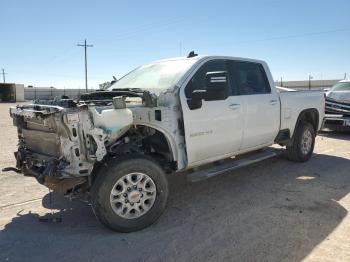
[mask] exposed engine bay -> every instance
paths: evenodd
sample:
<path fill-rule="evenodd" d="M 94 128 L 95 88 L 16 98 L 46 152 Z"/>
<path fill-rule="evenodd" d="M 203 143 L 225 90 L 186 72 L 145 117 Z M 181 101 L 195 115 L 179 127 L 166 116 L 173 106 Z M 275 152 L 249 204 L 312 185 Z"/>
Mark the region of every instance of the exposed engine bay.
<path fill-rule="evenodd" d="M 25 175 L 35 177 L 39 182 L 56 191 L 69 192 L 88 189 L 91 183 L 94 168 L 101 164 L 108 158 L 116 158 L 120 155 L 135 152 L 142 154 L 154 154 L 164 165 L 173 170 L 184 165 L 184 147 L 178 146 L 184 143 L 183 134 L 178 131 L 182 129 L 181 113 L 178 106 L 177 97 L 172 93 L 164 93 L 158 96 L 147 91 L 131 89 L 125 89 L 116 91 L 99 91 L 83 95 L 76 101 L 68 98 L 51 100 L 36 100 L 34 104 L 17 106 L 10 109 L 11 116 L 18 129 L 18 150 L 15 154 L 17 162 L 16 167 Z M 183 148 L 183 152 L 174 152 L 173 148 Z"/>

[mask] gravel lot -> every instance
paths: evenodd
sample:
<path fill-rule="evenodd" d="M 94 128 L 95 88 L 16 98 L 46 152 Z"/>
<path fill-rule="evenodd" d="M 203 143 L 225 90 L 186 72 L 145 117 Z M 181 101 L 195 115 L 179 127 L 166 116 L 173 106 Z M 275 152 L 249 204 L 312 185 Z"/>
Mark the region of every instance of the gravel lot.
<path fill-rule="evenodd" d="M 187 183 L 185 177 L 179 175 L 170 178 L 170 197 L 167 209 L 157 223 L 150 227 L 136 233 L 124 234 L 112 232 L 100 225 L 87 204 L 76 201 L 71 202 L 58 194 L 52 195 L 52 206 L 55 212 L 64 219 L 61 224 L 38 223 L 38 217 L 50 213 L 50 196 L 47 189 L 39 184 L 32 178 L 24 177 L 10 172 L 0 174 L 0 261 L 166 261 L 350 261 L 350 219 L 348 213 L 350 209 L 350 133 L 324 132 L 318 136 L 314 156 L 309 162 L 300 164 L 287 161 L 283 156 L 268 160 L 243 169 L 194 184 Z M 0 168 L 15 165 L 13 154 L 17 144 L 16 131 L 8 114 L 8 109 L 11 104 L 0 104 Z"/>

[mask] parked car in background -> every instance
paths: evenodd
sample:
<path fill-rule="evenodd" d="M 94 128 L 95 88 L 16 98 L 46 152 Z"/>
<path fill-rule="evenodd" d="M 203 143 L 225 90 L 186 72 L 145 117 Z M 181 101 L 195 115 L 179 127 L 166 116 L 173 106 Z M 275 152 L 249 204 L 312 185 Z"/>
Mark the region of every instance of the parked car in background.
<path fill-rule="evenodd" d="M 337 130 L 350 128 L 350 80 L 343 80 L 335 84 L 331 89 L 326 92 L 326 106 L 325 110 L 326 114 L 324 120 L 324 127 Z"/>

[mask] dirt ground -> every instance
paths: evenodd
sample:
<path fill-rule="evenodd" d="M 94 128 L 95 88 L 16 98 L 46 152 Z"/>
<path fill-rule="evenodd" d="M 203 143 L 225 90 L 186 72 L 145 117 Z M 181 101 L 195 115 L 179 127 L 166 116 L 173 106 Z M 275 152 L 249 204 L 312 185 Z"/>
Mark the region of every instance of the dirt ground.
<path fill-rule="evenodd" d="M 90 208 L 86 203 L 75 201 L 71 202 L 58 194 L 52 196 L 51 205 L 54 209 L 55 215 L 63 217 L 63 222 L 58 224 L 42 223 L 38 221 L 38 217 L 50 213 L 50 196 L 47 189 L 39 184 L 32 178 L 24 177 L 11 172 L 0 174 L 0 261 L 152 261 L 346 261 L 350 261 L 350 218 L 348 214 L 350 206 L 350 133 L 323 132 L 317 138 L 315 153 L 311 160 L 305 163 L 295 163 L 287 161 L 283 155 L 257 164 L 198 183 L 188 183 L 183 175 L 170 177 L 170 196 L 166 211 L 154 225 L 139 232 L 125 234 L 112 232 L 101 225 L 96 219 Z M 13 154 L 17 143 L 16 132 L 8 115 L 9 104 L 0 104 L 0 168 L 15 165 Z"/>

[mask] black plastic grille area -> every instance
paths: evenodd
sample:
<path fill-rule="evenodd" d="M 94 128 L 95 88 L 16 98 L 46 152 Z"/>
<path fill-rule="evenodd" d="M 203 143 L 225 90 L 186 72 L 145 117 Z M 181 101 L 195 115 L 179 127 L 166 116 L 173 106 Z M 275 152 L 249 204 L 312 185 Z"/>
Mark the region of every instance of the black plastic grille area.
<path fill-rule="evenodd" d="M 346 103 L 337 101 L 327 98 L 326 101 L 326 106 L 325 110 L 327 114 L 338 114 L 350 116 L 350 103 Z"/>

